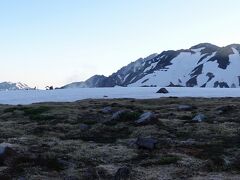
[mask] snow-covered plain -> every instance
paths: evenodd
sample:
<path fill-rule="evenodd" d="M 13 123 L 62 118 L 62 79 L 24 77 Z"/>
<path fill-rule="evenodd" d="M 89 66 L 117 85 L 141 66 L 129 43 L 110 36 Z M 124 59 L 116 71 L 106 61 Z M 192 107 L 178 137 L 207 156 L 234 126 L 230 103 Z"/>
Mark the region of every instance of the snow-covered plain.
<path fill-rule="evenodd" d="M 182 88 L 176 87 L 167 88 L 169 92 L 168 94 L 160 94 L 156 93 L 161 87 L 129 87 L 125 88 L 121 87 L 117 87 L 115 88 L 90 88 L 68 89 L 62 89 L 49 91 L 39 90 L 29 90 L 7 91 L 0 91 L 0 104 L 9 104 L 13 105 L 20 104 L 28 104 L 42 102 L 71 102 L 84 99 L 89 99 L 118 98 L 125 98 L 148 99 L 174 96 L 177 97 L 204 97 L 208 98 L 215 97 L 240 97 L 240 88 Z"/>

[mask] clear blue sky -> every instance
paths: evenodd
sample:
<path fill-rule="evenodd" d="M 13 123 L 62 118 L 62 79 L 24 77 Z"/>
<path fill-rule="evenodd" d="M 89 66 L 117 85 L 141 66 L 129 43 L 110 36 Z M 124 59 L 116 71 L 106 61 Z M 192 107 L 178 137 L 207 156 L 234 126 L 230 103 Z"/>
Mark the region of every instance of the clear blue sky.
<path fill-rule="evenodd" d="M 209 42 L 217 45 L 222 46 L 234 43 L 240 43 L 240 0 L 0 0 L 0 81 L 19 81 L 24 82 L 32 86 L 37 86 L 42 88 L 46 85 L 60 86 L 73 81 L 79 81 L 84 80 L 94 74 L 100 74 L 109 75 L 123 66 L 141 57 L 147 56 L 153 53 L 159 53 L 164 50 L 173 49 L 188 48 L 193 45 L 203 42 Z"/>

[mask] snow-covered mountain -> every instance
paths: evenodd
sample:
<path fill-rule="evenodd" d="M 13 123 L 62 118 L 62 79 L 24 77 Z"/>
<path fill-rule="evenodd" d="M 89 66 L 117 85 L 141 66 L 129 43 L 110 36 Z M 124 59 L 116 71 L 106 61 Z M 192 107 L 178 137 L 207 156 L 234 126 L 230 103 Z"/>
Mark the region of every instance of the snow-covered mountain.
<path fill-rule="evenodd" d="M 174 51 L 174 50 L 165 51 L 159 54 L 155 54 L 151 55 L 146 58 L 141 58 L 120 69 L 120 70 L 108 77 L 96 75 L 84 82 L 73 83 L 65 86 L 62 88 L 83 87 L 103 87 L 126 86 L 134 87 L 143 86 L 173 86 L 196 87 L 233 87 L 231 88 L 240 87 L 240 45 L 234 44 L 224 47 L 219 47 L 215 45 L 207 43 L 202 43 L 187 49 Z"/>
<path fill-rule="evenodd" d="M 5 90 L 26 90 L 33 89 L 31 88 L 27 85 L 23 83 L 17 82 L 18 83 L 6 82 L 1 82 L 0 85 L 0 91 Z"/>

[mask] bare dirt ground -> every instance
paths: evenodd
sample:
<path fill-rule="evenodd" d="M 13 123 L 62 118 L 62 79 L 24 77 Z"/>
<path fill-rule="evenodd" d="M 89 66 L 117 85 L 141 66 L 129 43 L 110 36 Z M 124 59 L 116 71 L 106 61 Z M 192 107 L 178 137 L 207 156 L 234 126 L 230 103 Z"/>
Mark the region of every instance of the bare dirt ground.
<path fill-rule="evenodd" d="M 71 103 L 43 103 L 24 106 L 14 106 L 0 105 L 0 179 L 34 180 L 47 179 L 60 179 L 69 180 L 86 179 L 90 180 L 101 179 L 114 179 L 119 180 L 131 179 L 135 180 L 156 179 L 189 179 L 194 180 L 217 179 L 240 179 L 240 98 L 207 99 L 201 98 L 162 98 L 151 100 L 117 99 L 109 100 L 84 100 Z"/>

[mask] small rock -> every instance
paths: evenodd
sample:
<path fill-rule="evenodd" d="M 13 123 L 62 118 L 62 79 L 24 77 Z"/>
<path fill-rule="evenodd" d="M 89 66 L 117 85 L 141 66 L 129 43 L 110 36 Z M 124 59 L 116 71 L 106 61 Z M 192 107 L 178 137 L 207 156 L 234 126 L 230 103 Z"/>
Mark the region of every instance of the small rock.
<path fill-rule="evenodd" d="M 64 177 L 64 180 L 81 180 L 77 177 L 72 175 L 70 176 Z"/>
<path fill-rule="evenodd" d="M 115 125 L 118 121 L 119 119 L 120 121 L 121 116 L 128 111 L 124 110 L 121 110 L 116 112 L 112 115 L 111 119 L 109 119 L 105 121 L 104 120 L 104 124 L 109 125 Z"/>
<path fill-rule="evenodd" d="M 206 118 L 206 116 L 204 114 L 200 113 L 198 114 L 191 120 L 201 122 L 205 120 Z"/>
<path fill-rule="evenodd" d="M 137 121 L 135 121 L 136 124 L 141 125 L 145 125 L 153 123 L 156 121 L 156 117 L 154 113 L 150 112 L 147 112 L 143 113 Z"/>
<path fill-rule="evenodd" d="M 93 180 L 98 179 L 99 179 L 97 172 L 95 168 L 90 167 L 90 168 L 85 169 L 85 171 L 83 173 L 83 179 Z"/>
<path fill-rule="evenodd" d="M 108 113 L 112 113 L 112 107 L 108 106 L 109 107 L 105 107 L 101 110 L 102 112 L 107 114 Z"/>
<path fill-rule="evenodd" d="M 159 93 L 165 94 L 169 93 L 167 89 L 165 88 L 162 88 L 156 92 Z"/>
<path fill-rule="evenodd" d="M 20 177 L 16 180 L 28 180 L 24 177 Z"/>
<path fill-rule="evenodd" d="M 13 144 L 5 143 L 1 143 L 0 146 L 0 156 L 4 156 L 8 150 L 9 149 L 11 149 L 12 145 Z"/>
<path fill-rule="evenodd" d="M 152 150 L 154 149 L 157 143 L 157 140 L 152 138 L 143 138 L 139 137 L 136 142 L 136 145 L 140 148 L 142 148 Z"/>
<path fill-rule="evenodd" d="M 196 107 L 189 105 L 179 105 L 177 109 L 180 111 L 192 111 L 190 110 L 196 109 Z"/>
<path fill-rule="evenodd" d="M 91 128 L 90 127 L 90 126 L 86 124 L 80 124 L 79 127 L 81 131 L 85 131 Z"/>
<path fill-rule="evenodd" d="M 100 165 L 96 167 L 98 175 L 100 176 L 100 179 L 113 179 L 116 173 L 119 168 L 119 167 L 116 166 L 112 164 L 103 164 L 105 165 Z"/>
<path fill-rule="evenodd" d="M 6 164 L 10 163 L 12 158 L 16 157 L 17 153 L 12 147 L 13 147 L 13 145 L 8 143 L 1 143 L 0 146 L 0 164 Z M 10 162 L 7 162 L 8 161 Z"/>
<path fill-rule="evenodd" d="M 127 167 L 123 167 L 119 168 L 115 175 L 114 180 L 128 180 L 130 177 L 130 169 Z"/>
<path fill-rule="evenodd" d="M 117 111 L 117 112 L 113 114 L 111 119 L 114 119 L 115 120 L 120 118 L 122 114 L 126 113 L 128 111 L 124 110 L 119 110 L 121 111 Z"/>
<path fill-rule="evenodd" d="M 228 106 L 223 106 L 216 108 L 217 113 L 220 114 L 226 113 L 235 109 L 236 107 L 232 105 L 226 105 Z"/>

